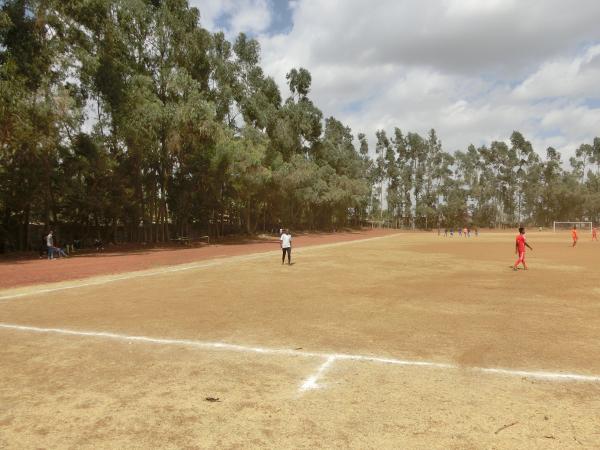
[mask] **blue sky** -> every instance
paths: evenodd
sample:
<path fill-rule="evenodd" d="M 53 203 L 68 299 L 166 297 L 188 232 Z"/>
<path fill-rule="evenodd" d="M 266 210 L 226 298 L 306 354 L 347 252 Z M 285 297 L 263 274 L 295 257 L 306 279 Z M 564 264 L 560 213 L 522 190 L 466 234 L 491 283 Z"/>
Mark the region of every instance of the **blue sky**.
<path fill-rule="evenodd" d="M 265 29 L 260 31 L 268 35 L 286 34 L 290 32 L 293 24 L 292 9 L 289 1 L 285 0 L 267 0 L 266 3 L 270 13 L 270 19 L 268 25 Z M 238 10 L 234 8 L 233 9 L 225 8 L 221 10 L 219 15 L 215 17 L 214 23 L 218 29 L 232 31 L 235 27 L 233 24 Z M 258 34 L 256 30 L 250 29 L 246 33 L 254 37 Z M 202 2 L 192 2 L 199 4 L 200 8 L 202 7 Z"/>
<path fill-rule="evenodd" d="M 262 64 L 266 72 L 277 81 L 286 97 L 285 75 L 292 67 L 306 67 L 313 77 L 311 97 L 327 117 L 333 115 L 351 127 L 355 133 L 364 132 L 373 139 L 376 130 L 384 129 L 391 133 L 394 127 L 424 133 L 435 127 L 447 150 L 465 149 L 469 144 L 488 144 L 493 140 L 506 140 L 514 129 L 523 132 L 541 155 L 549 145 L 561 150 L 566 160 L 580 144 L 600 135 L 600 30 L 597 20 L 600 15 L 600 3 L 596 0 L 578 0 L 577 5 L 561 0 L 431 0 L 424 2 L 413 0 L 294 0 L 190 0 L 201 12 L 201 24 L 212 31 L 223 30 L 231 40 L 241 31 L 258 38 L 262 49 Z"/>

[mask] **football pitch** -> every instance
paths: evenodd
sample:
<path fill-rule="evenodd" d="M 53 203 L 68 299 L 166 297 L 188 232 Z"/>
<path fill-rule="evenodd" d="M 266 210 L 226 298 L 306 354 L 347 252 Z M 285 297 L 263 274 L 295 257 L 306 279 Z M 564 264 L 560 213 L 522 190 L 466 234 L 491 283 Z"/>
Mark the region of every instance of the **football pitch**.
<path fill-rule="evenodd" d="M 484 233 L 477 237 L 445 237 L 432 233 L 401 233 L 355 241 L 295 248 L 292 265 L 281 265 L 279 251 L 228 257 L 137 272 L 0 291 L 0 448 L 419 448 L 594 448 L 600 440 L 600 287 L 598 283 L 600 245 L 584 233 L 576 248 L 571 248 L 569 233 L 528 232 L 528 271 L 513 272 L 515 233 Z"/>

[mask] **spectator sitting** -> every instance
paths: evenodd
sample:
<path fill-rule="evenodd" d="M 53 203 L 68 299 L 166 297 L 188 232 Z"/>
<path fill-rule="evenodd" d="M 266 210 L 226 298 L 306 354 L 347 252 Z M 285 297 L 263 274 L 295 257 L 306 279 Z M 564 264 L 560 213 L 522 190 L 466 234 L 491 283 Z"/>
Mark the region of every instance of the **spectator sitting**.
<path fill-rule="evenodd" d="M 57 244 L 53 246 L 53 251 L 58 254 L 59 257 L 67 257 L 69 256 L 67 252 L 65 252 L 64 248 L 60 247 L 58 243 Z"/>
<path fill-rule="evenodd" d="M 104 250 L 103 243 L 101 239 L 100 238 L 96 238 L 94 241 L 94 246 L 98 252 L 99 251 Z"/>

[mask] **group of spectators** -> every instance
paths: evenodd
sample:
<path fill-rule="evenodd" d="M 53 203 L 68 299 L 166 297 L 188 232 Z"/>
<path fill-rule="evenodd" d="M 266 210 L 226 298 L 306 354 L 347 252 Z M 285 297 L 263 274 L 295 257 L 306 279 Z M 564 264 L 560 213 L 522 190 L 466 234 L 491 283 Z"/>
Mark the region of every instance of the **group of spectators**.
<path fill-rule="evenodd" d="M 81 241 L 77 239 L 73 240 L 73 244 L 68 244 L 65 248 L 60 246 L 57 241 L 52 230 L 50 230 L 48 234 L 42 237 L 40 248 L 40 259 L 46 256 L 50 261 L 56 257 L 69 257 L 69 253 L 75 249 L 81 248 Z M 97 238 L 94 241 L 94 246 L 98 252 L 104 249 L 104 245 L 101 239 Z"/>

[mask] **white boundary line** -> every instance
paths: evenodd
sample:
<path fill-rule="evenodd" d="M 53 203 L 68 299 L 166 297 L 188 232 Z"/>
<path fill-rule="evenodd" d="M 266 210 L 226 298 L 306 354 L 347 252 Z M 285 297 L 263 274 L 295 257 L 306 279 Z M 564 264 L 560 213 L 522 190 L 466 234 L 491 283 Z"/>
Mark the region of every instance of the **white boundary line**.
<path fill-rule="evenodd" d="M 182 339 L 154 338 L 145 336 L 126 335 L 108 332 L 70 330 L 59 328 L 46 328 L 14 324 L 0 323 L 0 329 L 38 333 L 100 338 L 124 341 L 163 345 L 182 346 L 214 350 L 221 350 L 237 352 L 292 356 L 324 358 L 325 362 L 320 366 L 316 373 L 305 380 L 300 387 L 300 391 L 319 387 L 316 381 L 335 361 L 342 360 L 360 361 L 383 364 L 441 369 L 464 370 L 479 373 L 518 377 L 524 377 L 555 382 L 579 382 L 600 383 L 600 376 L 565 372 L 534 371 L 499 368 L 465 367 L 454 364 L 380 357 L 339 353 L 311 352 L 287 349 L 280 349 L 264 347 L 256 347 L 218 342 L 201 341 Z"/>
<path fill-rule="evenodd" d="M 317 389 L 321 387 L 317 383 L 318 380 L 324 373 L 333 363 L 337 359 L 336 356 L 330 355 L 332 356 L 328 356 L 324 363 L 321 365 L 315 373 L 307 378 L 301 385 L 299 389 L 301 392 L 312 389 Z"/>
<path fill-rule="evenodd" d="M 17 292 L 12 294 L 0 295 L 0 302 L 24 297 L 45 294 L 60 291 L 100 285 L 137 278 L 154 276 L 190 270 L 219 266 L 225 264 L 264 258 L 278 255 L 280 251 L 269 251 L 245 255 L 240 255 L 210 260 L 206 262 L 168 266 L 163 267 L 155 270 L 130 272 L 125 275 L 93 277 L 81 282 L 67 282 L 58 286 L 38 289 L 18 288 L 13 289 L 26 289 L 22 292 Z M 302 253 L 314 249 L 328 248 L 383 239 L 398 235 L 400 233 L 396 233 L 388 235 L 362 239 L 325 244 L 312 245 L 295 250 L 294 254 Z"/>

